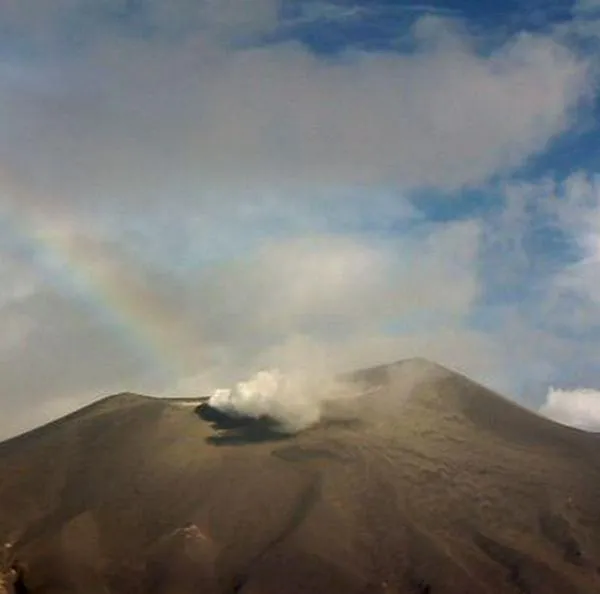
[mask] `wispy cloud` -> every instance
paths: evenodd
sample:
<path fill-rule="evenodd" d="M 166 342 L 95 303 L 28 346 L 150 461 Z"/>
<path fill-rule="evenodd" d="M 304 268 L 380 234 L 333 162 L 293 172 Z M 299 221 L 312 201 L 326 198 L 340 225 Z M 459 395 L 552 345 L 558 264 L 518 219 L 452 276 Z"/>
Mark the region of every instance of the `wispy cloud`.
<path fill-rule="evenodd" d="M 280 26 L 287 27 L 310 24 L 323 23 L 346 23 L 377 18 L 390 18 L 404 14 L 412 14 L 416 16 L 425 15 L 460 16 L 460 11 L 452 8 L 417 3 L 397 5 L 381 5 L 353 4 L 334 2 L 308 1 L 295 6 L 296 15 L 283 20 Z"/>

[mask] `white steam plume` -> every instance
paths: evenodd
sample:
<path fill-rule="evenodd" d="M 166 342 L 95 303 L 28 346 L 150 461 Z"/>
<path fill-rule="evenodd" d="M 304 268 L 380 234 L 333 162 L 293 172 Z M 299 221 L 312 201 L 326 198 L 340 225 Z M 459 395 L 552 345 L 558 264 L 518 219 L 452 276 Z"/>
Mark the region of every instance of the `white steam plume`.
<path fill-rule="evenodd" d="M 229 415 L 255 418 L 268 417 L 276 421 L 284 432 L 296 432 L 316 424 L 322 418 L 324 406 L 327 401 L 341 397 L 349 391 L 342 391 L 340 383 L 333 380 L 326 380 L 303 373 L 282 373 L 277 369 L 260 371 L 246 381 L 237 382 L 232 388 L 216 390 L 209 399 L 209 405 Z"/>

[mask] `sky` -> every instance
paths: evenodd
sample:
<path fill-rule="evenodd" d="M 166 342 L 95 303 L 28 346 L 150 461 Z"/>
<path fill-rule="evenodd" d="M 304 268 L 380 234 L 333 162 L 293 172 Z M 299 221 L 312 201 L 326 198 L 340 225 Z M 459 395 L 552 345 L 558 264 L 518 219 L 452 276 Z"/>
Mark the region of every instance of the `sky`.
<path fill-rule="evenodd" d="M 163 396 L 201 396 L 264 368 L 342 371 L 419 355 L 444 364 L 560 422 L 600 431 L 600 101 L 600 4 L 598 0 L 406 3 L 389 0 L 350 1 L 276 0 L 0 0 L 0 355 L 1 398 L 0 437 L 8 437 L 114 392 L 131 391 Z"/>

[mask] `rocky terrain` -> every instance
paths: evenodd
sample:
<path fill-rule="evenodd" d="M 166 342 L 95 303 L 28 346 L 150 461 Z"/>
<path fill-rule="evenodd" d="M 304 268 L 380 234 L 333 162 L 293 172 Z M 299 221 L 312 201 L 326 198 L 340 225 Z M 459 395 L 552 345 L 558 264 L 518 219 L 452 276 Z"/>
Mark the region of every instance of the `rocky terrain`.
<path fill-rule="evenodd" d="M 8 545 L 2 569 L 2 593 L 160 594 L 239 593 L 247 594 L 318 593 L 475 594 L 600 593 L 600 439 L 595 435 L 558 425 L 521 407 L 458 374 L 423 360 L 410 360 L 359 372 L 347 377 L 348 397 L 330 402 L 319 424 L 292 435 L 279 432 L 271 419 L 234 418 L 210 407 L 206 401 L 181 401 L 126 394 L 109 397 L 50 424 L 0 444 L 0 539 Z"/>

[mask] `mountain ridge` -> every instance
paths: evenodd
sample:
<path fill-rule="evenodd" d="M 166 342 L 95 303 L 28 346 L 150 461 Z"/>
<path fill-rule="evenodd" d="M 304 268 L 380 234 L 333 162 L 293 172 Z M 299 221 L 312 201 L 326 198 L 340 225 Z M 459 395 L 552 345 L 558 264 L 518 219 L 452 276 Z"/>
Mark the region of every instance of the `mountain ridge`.
<path fill-rule="evenodd" d="M 600 590 L 600 462 L 597 456 L 598 437 L 561 426 L 519 406 L 455 372 L 429 362 L 413 360 L 361 370 L 346 377 L 352 397 L 328 402 L 320 423 L 294 435 L 273 433 L 269 424 L 259 419 L 231 419 L 210 412 L 206 398 L 198 398 L 198 405 L 126 393 L 106 398 L 41 428 L 0 444 L 0 539 L 14 542 L 15 556 L 23 566 L 23 591 L 34 593 L 63 592 L 165 593 L 169 592 L 260 593 L 320 591 L 324 592 L 424 594 L 526 593 L 585 594 Z"/>

